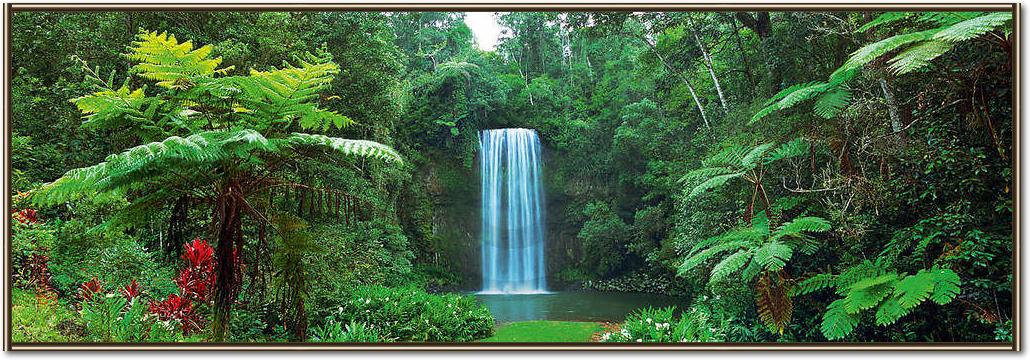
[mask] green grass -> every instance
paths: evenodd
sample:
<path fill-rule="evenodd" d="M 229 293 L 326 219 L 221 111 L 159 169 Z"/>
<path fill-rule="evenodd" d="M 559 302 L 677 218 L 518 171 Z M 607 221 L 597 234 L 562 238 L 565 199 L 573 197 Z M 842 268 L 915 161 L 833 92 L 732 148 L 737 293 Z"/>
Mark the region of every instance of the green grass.
<path fill-rule="evenodd" d="M 592 335 L 603 330 L 599 323 L 587 322 L 555 321 L 527 321 L 525 322 L 517 322 L 505 325 L 497 329 L 492 337 L 482 340 L 484 342 L 590 342 Z"/>
<path fill-rule="evenodd" d="M 81 332 L 74 329 L 82 326 L 77 324 L 77 314 L 62 302 L 52 303 L 40 303 L 33 292 L 20 289 L 12 289 L 12 342 L 58 342 L 81 341 Z"/>

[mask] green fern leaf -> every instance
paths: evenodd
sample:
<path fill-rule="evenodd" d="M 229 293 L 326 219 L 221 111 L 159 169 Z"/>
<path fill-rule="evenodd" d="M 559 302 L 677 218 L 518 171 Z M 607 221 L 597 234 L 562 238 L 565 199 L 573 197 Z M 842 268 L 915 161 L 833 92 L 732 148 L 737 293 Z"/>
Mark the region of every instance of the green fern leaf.
<path fill-rule="evenodd" d="M 816 102 L 814 108 L 816 114 L 826 119 L 830 119 L 836 116 L 840 111 L 842 109 L 850 103 L 852 95 L 849 89 L 838 87 L 834 87 L 833 89 L 826 92 L 821 95 Z"/>
<path fill-rule="evenodd" d="M 846 312 L 844 299 L 839 299 L 834 301 L 827 307 L 827 311 L 823 315 L 823 319 L 821 325 L 821 332 L 828 340 L 837 340 L 842 338 L 851 333 L 859 323 L 859 315 Z"/>
<path fill-rule="evenodd" d="M 373 141 L 365 140 L 356 140 L 337 138 L 314 134 L 294 133 L 283 141 L 287 144 L 293 146 L 301 145 L 326 147 L 347 155 L 380 159 L 395 162 L 402 163 L 403 159 L 395 150 L 388 146 Z"/>
<path fill-rule="evenodd" d="M 934 35 L 932 39 L 950 42 L 959 42 L 973 39 L 1004 25 L 1013 19 L 1011 12 L 997 12 L 962 21 L 945 28 Z"/>
<path fill-rule="evenodd" d="M 824 274 L 818 274 L 808 278 L 798 283 L 791 291 L 791 296 L 801 296 L 825 289 L 832 288 L 836 283 L 836 275 L 826 273 Z"/>
<path fill-rule="evenodd" d="M 803 138 L 799 137 L 780 145 L 769 153 L 764 162 L 766 165 L 780 160 L 797 157 L 807 154 L 809 147 L 808 142 Z"/>
<path fill-rule="evenodd" d="M 897 35 L 866 45 L 852 53 L 848 60 L 841 66 L 841 71 L 847 71 L 861 68 L 870 62 L 886 54 L 901 48 L 903 46 L 914 43 L 927 40 L 931 38 L 941 30 L 939 29 L 932 29 L 930 30 L 922 31 Z"/>
<path fill-rule="evenodd" d="M 704 250 L 685 259 L 678 269 L 678 275 L 682 276 L 692 269 L 710 259 L 714 256 L 724 252 L 738 249 L 742 247 L 743 242 L 737 241 L 715 245 Z"/>
<path fill-rule="evenodd" d="M 926 67 L 933 60 L 947 52 L 952 48 L 953 44 L 945 41 L 927 41 L 909 48 L 887 62 L 890 63 L 888 67 L 894 74 L 899 75 L 904 74 Z"/>
<path fill-rule="evenodd" d="M 742 250 L 728 256 L 714 266 L 710 278 L 710 283 L 718 282 L 724 279 L 729 275 L 741 269 L 748 261 L 751 258 L 752 252 L 751 250 Z"/>
<path fill-rule="evenodd" d="M 716 176 L 715 176 L 698 185 L 693 188 L 687 198 L 693 198 L 711 189 L 723 186 L 730 180 L 742 176 L 743 172 L 736 173 Z"/>
<path fill-rule="evenodd" d="M 934 285 L 934 292 L 929 298 L 934 302 L 940 305 L 946 304 L 952 301 L 961 291 L 961 279 L 955 272 L 949 269 L 941 268 L 930 269 Z"/>
<path fill-rule="evenodd" d="M 879 307 L 875 315 L 875 323 L 880 326 L 884 326 L 892 324 L 902 317 L 908 314 L 912 308 L 903 306 L 894 298 L 887 298 Z"/>
<path fill-rule="evenodd" d="M 787 244 L 774 240 L 757 249 L 755 253 L 755 260 L 761 264 L 766 271 L 776 271 L 782 269 L 791 258 L 793 254 L 793 248 Z"/>
<path fill-rule="evenodd" d="M 209 58 L 213 49 L 209 44 L 194 50 L 190 40 L 180 44 L 175 37 L 166 33 L 148 32 L 144 31 L 137 35 L 137 41 L 133 42 L 128 58 L 140 62 L 131 68 L 130 72 L 138 74 L 145 79 L 158 81 L 157 85 L 168 88 L 180 86 L 192 78 L 202 76 L 212 76 L 218 73 L 223 73 L 231 69 L 217 69 L 221 62 L 221 58 Z"/>
<path fill-rule="evenodd" d="M 918 305 L 927 299 L 934 290 L 933 276 L 924 270 L 920 270 L 917 274 L 908 276 L 899 281 L 895 289 L 895 297 L 899 305 L 906 308 L 912 308 Z"/>

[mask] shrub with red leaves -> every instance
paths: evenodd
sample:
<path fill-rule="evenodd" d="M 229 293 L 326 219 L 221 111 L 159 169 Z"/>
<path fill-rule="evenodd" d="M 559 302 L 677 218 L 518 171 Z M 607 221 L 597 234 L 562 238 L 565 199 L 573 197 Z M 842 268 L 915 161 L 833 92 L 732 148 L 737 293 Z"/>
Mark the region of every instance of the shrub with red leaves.
<path fill-rule="evenodd" d="M 123 287 L 119 292 L 125 297 L 127 301 L 131 303 L 133 300 L 141 295 L 141 289 L 139 285 L 136 280 L 132 280 L 130 284 Z"/>
<path fill-rule="evenodd" d="M 103 287 L 98 278 L 94 277 L 94 278 L 87 282 L 80 285 L 80 289 L 79 294 L 82 301 L 88 302 L 93 300 L 95 295 L 104 293 Z"/>
<path fill-rule="evenodd" d="M 24 224 L 35 224 L 39 222 L 37 211 L 33 209 L 23 209 L 14 213 L 13 216 L 14 219 Z"/>
<path fill-rule="evenodd" d="M 174 281 L 180 289 L 180 294 L 185 298 L 191 301 L 196 301 L 205 302 L 209 300 L 215 286 L 216 278 L 214 253 L 214 249 L 204 240 L 196 239 L 185 245 L 185 250 L 182 257 L 186 262 L 186 267 L 180 270 L 179 275 Z"/>
<path fill-rule="evenodd" d="M 182 329 L 185 335 L 200 331 L 202 328 L 202 317 L 196 313 L 193 307 L 193 302 L 176 294 L 170 294 L 166 300 L 158 302 L 151 301 L 149 308 L 150 312 L 154 314 L 162 321 L 177 320 L 181 323 Z"/>

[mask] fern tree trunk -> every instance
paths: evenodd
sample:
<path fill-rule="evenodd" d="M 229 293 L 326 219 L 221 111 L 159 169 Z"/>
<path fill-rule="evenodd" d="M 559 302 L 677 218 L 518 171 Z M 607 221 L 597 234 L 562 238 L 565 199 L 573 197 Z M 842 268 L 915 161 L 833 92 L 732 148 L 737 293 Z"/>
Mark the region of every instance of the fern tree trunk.
<path fill-rule="evenodd" d="M 240 186 L 238 180 L 230 180 L 224 187 L 217 201 L 217 216 L 219 221 L 218 240 L 216 251 L 216 288 L 214 306 L 213 340 L 217 342 L 224 341 L 229 329 L 231 310 L 239 290 L 239 282 L 238 249 L 242 244 L 242 223 L 241 219 L 242 201 Z"/>

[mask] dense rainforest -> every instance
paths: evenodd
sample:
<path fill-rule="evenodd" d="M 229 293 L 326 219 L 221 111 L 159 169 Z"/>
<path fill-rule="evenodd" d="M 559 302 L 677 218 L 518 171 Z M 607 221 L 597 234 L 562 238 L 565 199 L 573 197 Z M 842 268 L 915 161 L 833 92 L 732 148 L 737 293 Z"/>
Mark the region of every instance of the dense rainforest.
<path fill-rule="evenodd" d="M 494 15 L 502 33 L 495 49 L 481 50 L 462 13 L 398 12 L 16 12 L 11 17 L 11 250 L 14 342 L 321 341 L 474 341 L 522 332 L 555 335 L 539 341 L 728 342 L 822 341 L 1011 342 L 1013 326 L 1013 33 L 1011 12 L 653 12 L 649 13 L 511 12 Z M 480 130 L 534 128 L 543 146 L 547 289 L 556 292 L 648 293 L 675 298 L 678 308 L 644 306 L 607 323 L 504 324 L 472 294 L 480 288 Z M 560 337 L 585 330 L 580 340 Z"/>

